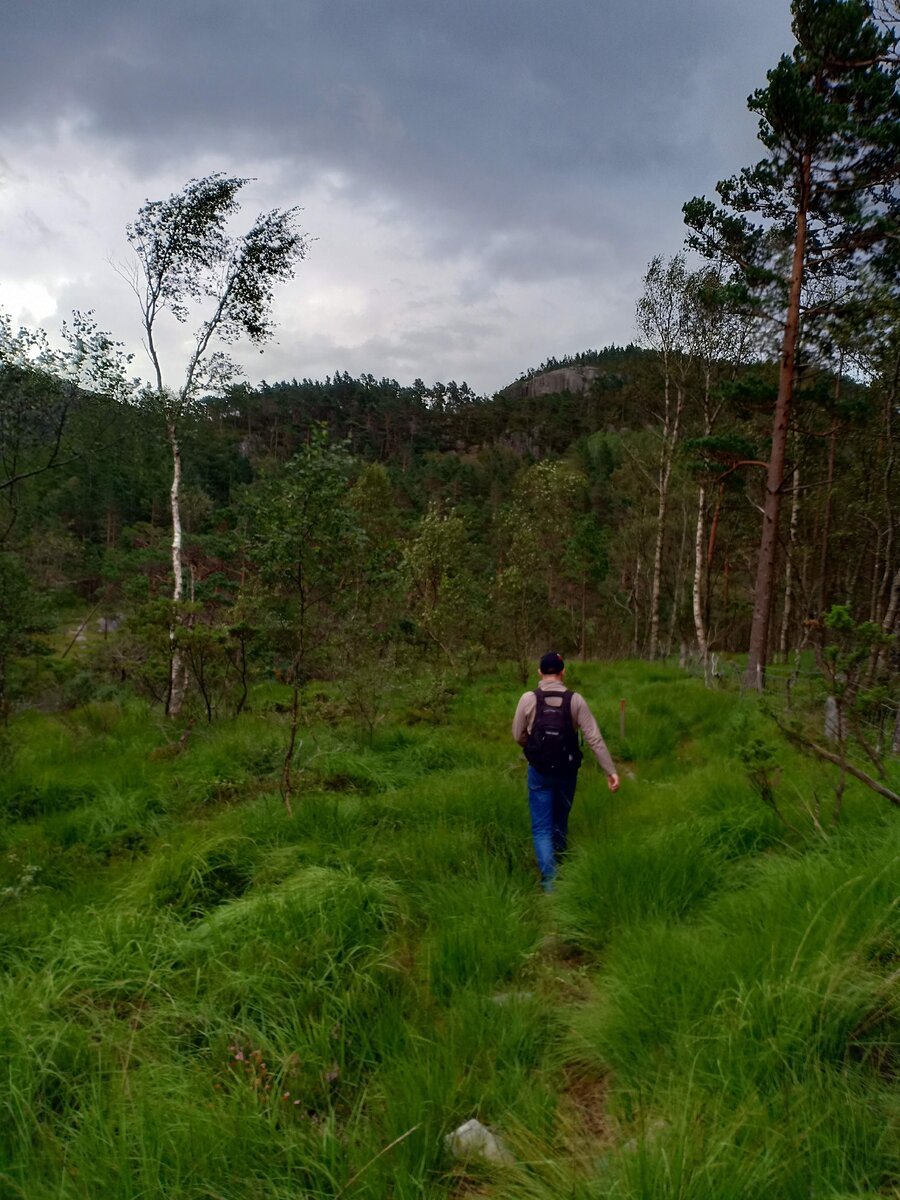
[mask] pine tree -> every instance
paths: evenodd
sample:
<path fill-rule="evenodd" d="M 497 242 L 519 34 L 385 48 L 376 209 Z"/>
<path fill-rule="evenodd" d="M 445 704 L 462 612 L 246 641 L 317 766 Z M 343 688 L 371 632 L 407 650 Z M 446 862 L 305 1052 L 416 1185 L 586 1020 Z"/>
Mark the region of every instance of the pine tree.
<path fill-rule="evenodd" d="M 779 383 L 769 459 L 748 661 L 748 685 L 763 687 L 773 604 L 781 495 L 791 472 L 786 466 L 786 450 L 801 328 L 838 307 L 857 308 L 868 277 L 874 273 L 895 280 L 900 229 L 900 65 L 897 29 L 877 19 L 866 0 L 793 0 L 791 25 L 798 43 L 768 74 L 768 85 L 751 95 L 747 106 L 760 117 L 759 138 L 768 153 L 761 162 L 716 185 L 722 205 L 697 197 L 684 206 L 689 245 L 711 258 L 728 260 L 740 267 L 744 296 L 762 315 L 775 318 L 781 330 Z"/>

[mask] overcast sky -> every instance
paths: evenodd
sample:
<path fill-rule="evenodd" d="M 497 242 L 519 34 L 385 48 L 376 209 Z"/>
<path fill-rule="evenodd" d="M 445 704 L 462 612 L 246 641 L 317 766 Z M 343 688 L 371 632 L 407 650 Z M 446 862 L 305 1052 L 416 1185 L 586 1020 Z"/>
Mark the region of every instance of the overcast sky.
<path fill-rule="evenodd" d="M 73 308 L 95 310 L 99 322 L 134 349 L 143 373 L 136 300 L 111 264 L 127 262 L 126 224 L 146 199 L 165 198 L 192 177 L 219 170 L 256 179 L 243 191 L 246 225 L 264 207 L 300 205 L 302 227 L 316 240 L 293 280 L 277 293 L 277 343 L 241 356 L 251 381 L 368 372 L 406 382 L 456 379 L 489 394 L 549 357 L 632 340 L 642 276 L 652 255 L 677 253 L 684 238 L 681 204 L 762 155 L 745 99 L 792 44 L 788 0 L 555 0 L 116 0 L 22 0 L 5 8 L 0 55 L 0 304 L 16 321 L 56 330 Z M 165 347 L 170 382 L 177 385 L 184 352 L 173 333 Z"/>

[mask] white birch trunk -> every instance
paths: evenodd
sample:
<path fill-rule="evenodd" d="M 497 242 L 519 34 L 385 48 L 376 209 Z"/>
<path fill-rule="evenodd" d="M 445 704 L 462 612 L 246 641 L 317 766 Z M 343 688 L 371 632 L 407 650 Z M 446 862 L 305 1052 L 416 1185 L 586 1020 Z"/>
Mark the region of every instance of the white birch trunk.
<path fill-rule="evenodd" d="M 176 718 L 180 716 L 183 705 L 187 679 L 185 664 L 179 648 L 177 634 L 180 621 L 177 609 L 183 597 L 182 527 L 180 511 L 181 460 L 176 422 L 171 417 L 167 423 L 167 433 L 172 453 L 173 468 L 170 495 L 172 522 L 172 542 L 173 602 L 175 609 L 169 631 L 170 647 L 170 678 L 168 716 Z"/>
<path fill-rule="evenodd" d="M 650 603 L 650 632 L 649 659 L 656 659 L 659 649 L 659 625 L 662 565 L 669 487 L 672 465 L 684 400 L 683 393 L 679 387 L 673 416 L 670 411 L 669 389 L 666 385 L 665 418 L 663 429 L 663 442 L 660 457 L 658 486 L 659 500 Z"/>

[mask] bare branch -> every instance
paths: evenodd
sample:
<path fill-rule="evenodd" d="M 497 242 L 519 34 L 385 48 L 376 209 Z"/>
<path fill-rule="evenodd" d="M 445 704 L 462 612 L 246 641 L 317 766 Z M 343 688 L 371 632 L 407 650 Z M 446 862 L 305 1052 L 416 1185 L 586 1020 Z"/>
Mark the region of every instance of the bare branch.
<path fill-rule="evenodd" d="M 900 807 L 900 796 L 847 760 L 843 760 L 837 755 L 822 747 L 797 731 L 777 722 L 779 727 L 787 739 L 794 744 L 813 753 L 822 759 L 836 765 L 875 792 L 888 800 L 892 805 Z"/>

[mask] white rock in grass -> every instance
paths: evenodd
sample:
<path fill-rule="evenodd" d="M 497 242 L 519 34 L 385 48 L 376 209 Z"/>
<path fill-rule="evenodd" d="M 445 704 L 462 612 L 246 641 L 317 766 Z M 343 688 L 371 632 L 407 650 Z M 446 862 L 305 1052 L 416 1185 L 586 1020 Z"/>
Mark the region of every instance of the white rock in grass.
<path fill-rule="evenodd" d="M 445 1141 L 448 1150 L 457 1158 L 464 1159 L 479 1157 L 488 1162 L 500 1164 L 511 1164 L 514 1160 L 512 1155 L 501 1140 L 477 1119 L 470 1119 L 446 1136 Z"/>
<path fill-rule="evenodd" d="M 652 1119 L 645 1127 L 642 1139 L 636 1137 L 630 1139 L 623 1144 L 622 1150 L 631 1153 L 637 1150 L 642 1140 L 645 1145 L 652 1144 L 659 1136 L 670 1128 L 669 1123 L 663 1119 Z"/>

